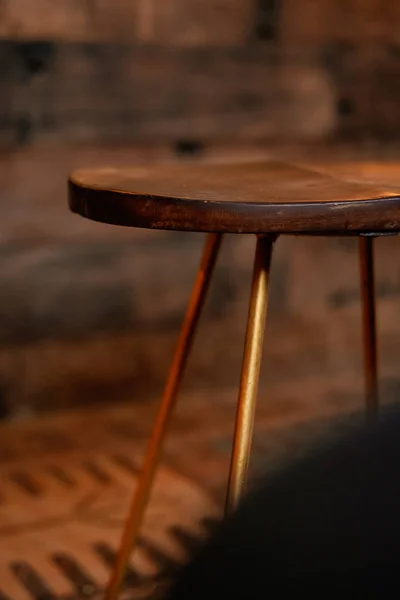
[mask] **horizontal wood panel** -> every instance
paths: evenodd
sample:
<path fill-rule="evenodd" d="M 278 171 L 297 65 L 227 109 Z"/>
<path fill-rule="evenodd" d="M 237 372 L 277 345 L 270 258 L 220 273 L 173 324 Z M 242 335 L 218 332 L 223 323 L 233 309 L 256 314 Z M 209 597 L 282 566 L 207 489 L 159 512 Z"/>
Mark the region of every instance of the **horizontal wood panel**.
<path fill-rule="evenodd" d="M 287 45 L 308 44 L 321 44 L 341 42 L 355 43 L 388 42 L 399 43 L 399 34 L 400 4 L 395 0 L 300 0 L 283 0 L 282 5 L 280 29 L 282 42 Z"/>
<path fill-rule="evenodd" d="M 17 39 L 49 39 L 61 41 L 128 41 L 134 43 L 157 43 L 173 45 L 240 44 L 248 40 L 252 29 L 255 10 L 253 1 L 242 0 L 87 0 L 26 0 L 1 0 L 0 5 L 0 36 Z"/>
<path fill-rule="evenodd" d="M 228 49 L 216 48 L 186 50 L 94 44 L 22 43 L 4 40 L 0 45 L 0 144 L 21 144 L 42 139 L 94 141 L 161 139 L 197 139 L 201 141 L 221 137 L 243 137 L 255 139 L 286 140 L 330 139 L 334 137 L 395 138 L 400 130 L 400 78 L 400 46 L 333 46 L 318 50 L 279 53 L 267 48 Z"/>
<path fill-rule="evenodd" d="M 30 43 L 0 42 L 0 57 L 3 67 L 0 76 L 0 83 L 4 94 L 0 104 L 0 136 L 18 143 L 40 138 L 95 140 L 188 137 L 206 138 L 236 134 L 259 138 L 314 138 L 329 135 L 335 127 L 335 93 L 328 70 L 321 63 L 321 58 L 314 55 L 283 56 L 278 59 L 274 52 L 249 49 L 240 51 L 224 49 L 185 50 L 142 47 L 78 44 Z"/>
<path fill-rule="evenodd" d="M 341 41 L 354 42 L 399 42 L 398 26 L 400 15 L 400 4 L 394 0 L 167 0 L 34 0 L 0 0 L 0 37 L 19 39 L 50 39 L 60 41 L 99 41 L 141 43 L 194 46 L 213 45 L 243 45 L 255 39 L 292 45 L 305 44 L 322 44 Z"/>

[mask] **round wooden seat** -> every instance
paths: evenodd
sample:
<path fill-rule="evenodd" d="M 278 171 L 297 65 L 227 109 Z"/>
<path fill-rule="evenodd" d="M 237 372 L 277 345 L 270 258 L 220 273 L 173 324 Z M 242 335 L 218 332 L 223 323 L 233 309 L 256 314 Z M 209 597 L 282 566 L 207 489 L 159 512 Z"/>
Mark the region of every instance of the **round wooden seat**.
<path fill-rule="evenodd" d="M 116 225 L 188 231 L 230 233 L 340 233 L 382 232 L 400 230 L 400 190 L 366 183 L 347 182 L 327 175 L 284 163 L 272 161 L 223 165 L 170 166 L 166 165 L 147 167 L 90 169 L 77 171 L 70 177 L 70 206 L 73 211 L 93 220 Z"/>

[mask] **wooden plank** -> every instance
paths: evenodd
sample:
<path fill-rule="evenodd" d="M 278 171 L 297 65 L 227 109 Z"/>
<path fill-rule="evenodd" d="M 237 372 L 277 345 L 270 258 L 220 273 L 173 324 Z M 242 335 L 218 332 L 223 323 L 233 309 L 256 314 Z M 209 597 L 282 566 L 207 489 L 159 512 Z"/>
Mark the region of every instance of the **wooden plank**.
<path fill-rule="evenodd" d="M 245 0 L 170 0 L 166 3 L 155 0 L 89 0 L 85 2 L 78 0 L 37 0 L 33 3 L 29 0 L 1 0 L 0 5 L 0 36 L 12 39 L 48 39 L 60 41 L 82 41 L 139 42 L 175 45 L 191 45 L 200 46 L 210 44 L 217 45 L 240 44 L 247 40 L 252 26 L 253 12 L 252 4 Z"/>
<path fill-rule="evenodd" d="M 392 0 L 290 0 L 195 0 L 170 0 L 166 2 L 151 0 L 55 0 L 0 0 L 0 37 L 12 39 L 47 39 L 61 41 L 99 41 L 158 44 L 171 46 L 242 45 L 254 37 L 262 40 L 273 41 L 281 37 L 285 45 L 294 46 L 301 44 L 324 44 L 341 41 L 364 43 L 369 41 L 397 43 L 398 39 L 397 27 L 400 14 L 400 5 Z"/>
<path fill-rule="evenodd" d="M 244 43 L 250 35 L 254 10 L 251 3 L 246 0 L 173 0 L 169 2 L 159 3 L 152 0 L 153 24 L 151 35 L 146 40 L 157 44 L 203 46 L 211 44 L 216 46 L 225 45 L 239 45 Z M 142 1 L 144 12 L 144 6 L 147 2 Z"/>
<path fill-rule="evenodd" d="M 2 52 L 9 76 L 3 75 L 2 87 L 13 101 L 2 108 L 0 138 L 14 135 L 16 143 L 44 138 L 71 140 L 128 140 L 150 138 L 206 138 L 236 134 L 260 138 L 315 138 L 330 134 L 335 125 L 334 90 L 318 56 L 283 56 L 278 63 L 269 51 L 255 48 L 234 52 L 226 49 L 185 50 L 144 47 L 50 43 L 17 45 L 11 42 L 4 42 Z"/>
<path fill-rule="evenodd" d="M 398 43 L 398 21 L 400 14 L 399 4 L 390 0 L 305 0 L 301 2 L 294 0 L 284 0 L 282 4 L 282 41 L 289 46 L 304 44 L 327 44 L 341 42 L 346 42 L 354 44 L 377 42 L 382 43 L 386 42 Z"/>
<path fill-rule="evenodd" d="M 281 16 L 281 43 L 287 46 L 296 45 L 313 42 L 328 41 L 327 37 L 329 18 L 332 7 L 332 0 L 304 0 L 300 3 L 295 0 L 284 0 L 282 3 Z"/>
<path fill-rule="evenodd" d="M 36 0 L 32 2 L 28 0 L 2 0 L 2 19 L 0 19 L 0 36 L 16 39 L 67 39 L 71 40 L 84 39 L 90 30 L 86 3 L 76 0 Z"/>

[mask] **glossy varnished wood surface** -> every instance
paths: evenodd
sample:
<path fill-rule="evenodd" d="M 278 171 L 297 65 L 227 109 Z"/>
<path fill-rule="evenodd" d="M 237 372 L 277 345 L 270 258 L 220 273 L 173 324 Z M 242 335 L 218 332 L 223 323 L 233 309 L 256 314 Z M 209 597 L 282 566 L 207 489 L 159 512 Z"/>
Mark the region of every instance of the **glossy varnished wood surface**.
<path fill-rule="evenodd" d="M 316 171 L 277 161 L 220 165 L 139 166 L 130 168 L 105 168 L 76 171 L 70 178 L 70 206 L 73 211 L 96 221 L 126 226 L 193 231 L 211 231 L 241 233 L 267 233 L 380 232 L 400 230 L 400 186 L 349 181 Z"/>

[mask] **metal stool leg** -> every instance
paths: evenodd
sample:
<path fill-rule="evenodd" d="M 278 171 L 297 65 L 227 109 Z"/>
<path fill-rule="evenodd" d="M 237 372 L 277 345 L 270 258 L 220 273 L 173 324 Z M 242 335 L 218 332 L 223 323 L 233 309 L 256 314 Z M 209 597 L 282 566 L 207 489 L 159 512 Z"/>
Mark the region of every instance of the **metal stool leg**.
<path fill-rule="evenodd" d="M 374 272 L 373 237 L 360 237 L 359 241 L 361 278 L 363 335 L 366 405 L 367 417 L 370 422 L 374 421 L 378 415 L 379 403 L 378 390 L 377 367 L 377 350 L 376 327 L 375 292 Z"/>
<path fill-rule="evenodd" d="M 256 404 L 266 316 L 268 295 L 268 285 L 273 244 L 275 238 L 271 236 L 258 237 L 254 266 L 245 343 L 234 436 L 226 506 L 226 513 L 228 514 L 235 510 L 245 487 L 251 446 L 254 416 Z"/>
<path fill-rule="evenodd" d="M 104 600 L 116 600 L 118 596 L 127 565 L 135 545 L 151 490 L 156 470 L 160 460 L 163 443 L 174 407 L 178 391 L 192 344 L 201 312 L 217 258 L 222 239 L 222 234 L 209 234 L 207 240 L 198 272 L 177 345 L 159 410 L 155 422 L 151 438 L 148 445 L 138 485 L 125 526 L 115 567 Z"/>

